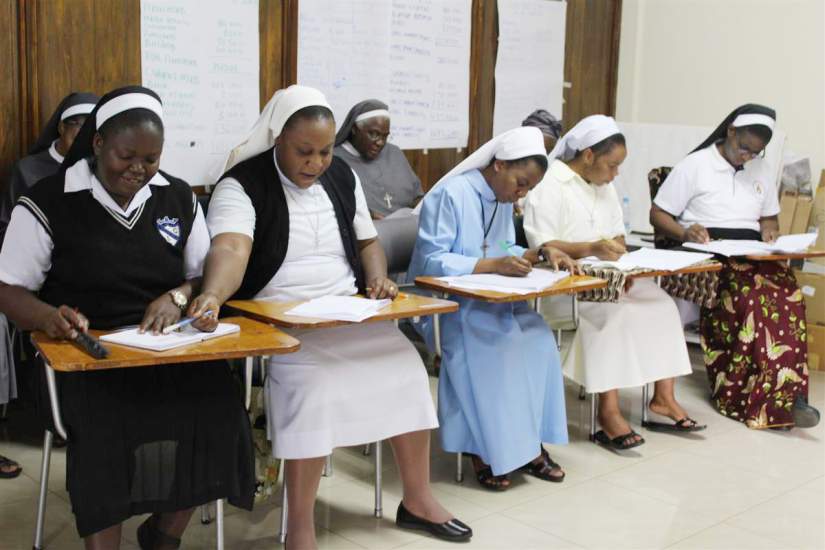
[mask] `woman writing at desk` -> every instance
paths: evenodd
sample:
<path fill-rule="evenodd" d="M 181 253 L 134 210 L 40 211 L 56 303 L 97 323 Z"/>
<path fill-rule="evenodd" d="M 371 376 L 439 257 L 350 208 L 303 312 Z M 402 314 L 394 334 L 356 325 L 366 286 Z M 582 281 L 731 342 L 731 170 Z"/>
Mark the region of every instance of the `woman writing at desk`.
<path fill-rule="evenodd" d="M 617 303 L 580 303 L 579 308 L 579 326 L 564 363 L 565 374 L 592 392 L 599 392 L 598 421 L 603 429 L 596 433 L 596 441 L 620 451 L 644 444 L 643 438 L 632 429 L 619 408 L 618 389 L 656 382 L 654 394 L 648 408 L 671 421 L 650 423 L 659 429 L 677 432 L 697 431 L 705 428 L 691 419 L 675 398 L 673 377 L 691 374 L 691 368 L 678 312 L 671 298 L 650 279 L 634 281 Z M 585 118 L 562 137 L 550 155 L 551 164 L 543 180 L 525 201 L 525 232 L 530 246 L 554 246 L 577 258 L 595 256 L 603 260 L 616 260 L 625 253 L 625 234 L 621 206 L 612 182 L 627 154 L 624 137 L 613 118 L 602 115 L 593 115 Z M 651 327 L 656 327 L 656 339 L 649 338 Z"/>
<path fill-rule="evenodd" d="M 443 357 L 439 385 L 439 415 L 443 450 L 471 454 L 478 482 L 486 489 L 505 490 L 511 486 L 510 473 L 518 469 L 546 481 L 561 482 L 565 474 L 541 444 L 565 444 L 567 439 L 563 384 L 555 340 L 542 319 L 526 302 L 490 303 L 459 297 L 460 311 L 442 317 L 441 328 Z M 543 177 L 547 164 L 542 135 L 538 128 L 520 127 L 493 138 L 444 176 L 422 201 L 419 230 L 408 275 L 410 281 L 419 275 L 454 276 L 475 273 L 494 273 L 510 276 L 525 276 L 535 264 L 546 259 L 554 265 L 576 272 L 577 266 L 567 255 L 552 248 L 526 250 L 514 244 L 513 203 L 526 195 Z M 428 319 L 421 325 L 429 346 L 433 344 L 433 325 Z"/>
<path fill-rule="evenodd" d="M 304 300 L 330 295 L 353 295 L 360 291 L 374 298 L 395 298 L 398 287 L 387 278 L 386 261 L 357 176 L 343 160 L 333 156 L 335 124 L 330 106 L 320 91 L 297 85 L 277 92 L 266 106 L 246 141 L 232 151 L 210 202 L 208 223 L 213 239 L 205 270 L 203 293 L 193 305 L 192 315 L 216 309 L 229 298 L 264 298 L 285 301 Z M 284 459 L 289 512 L 287 548 L 315 548 L 313 507 L 325 459 L 336 448 L 390 439 L 405 491 L 396 516 L 398 526 L 425 530 L 442 539 L 459 542 L 471 538 L 472 531 L 441 507 L 429 489 L 429 431 L 437 425 L 425 369 L 415 348 L 391 322 L 291 331 L 301 342 L 301 350 L 287 357 L 270 357 L 266 386 L 268 429 L 275 457 Z"/>
<path fill-rule="evenodd" d="M 819 412 L 807 404 L 808 382 L 805 310 L 801 293 L 788 266 L 777 261 L 751 261 L 729 258 L 720 274 L 719 301 L 715 308 L 702 310 L 701 323 L 702 343 L 713 402 L 721 414 L 745 423 L 750 428 L 771 428 L 812 427 L 819 422 Z M 674 167 L 655 197 L 650 216 L 652 225 L 669 237 L 684 242 L 706 242 L 710 239 L 751 239 L 772 242 L 778 235 L 779 205 L 773 179 L 762 158 L 775 126 L 775 110 L 760 105 L 746 104 L 732 111 L 705 141 Z"/>
<path fill-rule="evenodd" d="M 155 92 L 133 85 L 105 94 L 84 124 L 58 173 L 37 183 L 15 206 L 0 257 L 0 309 L 24 330 L 41 330 L 56 338 L 71 338 L 87 328 L 108 329 L 138 323 L 144 330 L 158 331 L 177 321 L 198 284 L 210 240 L 202 213 L 188 183 L 158 170 L 164 139 L 161 102 Z M 121 523 L 132 515 L 152 513 L 138 529 L 137 538 L 142 549 L 177 548 L 194 507 L 221 498 L 250 510 L 255 486 L 250 427 L 226 363 L 186 364 L 57 374 L 58 384 L 68 438 L 66 479 L 77 528 L 88 549 L 112 549 L 120 546 Z M 214 316 L 200 323 L 214 330 Z"/>

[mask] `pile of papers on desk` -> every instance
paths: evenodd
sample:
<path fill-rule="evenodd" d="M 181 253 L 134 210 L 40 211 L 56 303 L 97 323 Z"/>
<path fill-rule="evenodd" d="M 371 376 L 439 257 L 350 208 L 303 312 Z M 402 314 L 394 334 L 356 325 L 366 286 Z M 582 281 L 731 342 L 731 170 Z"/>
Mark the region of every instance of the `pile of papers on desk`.
<path fill-rule="evenodd" d="M 360 322 L 375 315 L 384 308 L 392 303 L 391 299 L 375 300 L 352 296 L 325 296 L 307 301 L 285 312 L 287 315 L 332 320 L 355 322 Z"/>
<path fill-rule="evenodd" d="M 713 254 L 648 248 L 641 248 L 635 251 L 625 254 L 617 261 L 604 261 L 594 257 L 589 257 L 579 260 L 583 264 L 598 267 L 610 267 L 624 271 L 631 271 L 639 269 L 647 269 L 659 271 L 676 271 L 712 259 Z"/>
<path fill-rule="evenodd" d="M 553 271 L 538 268 L 533 270 L 525 277 L 518 277 L 493 274 L 472 274 L 460 276 L 452 276 L 440 277 L 439 280 L 445 281 L 452 287 L 470 290 L 485 290 L 513 294 L 520 294 L 524 295 L 541 291 L 554 285 L 570 276 L 568 271 Z"/>
<path fill-rule="evenodd" d="M 214 332 L 202 332 L 190 325 L 169 333 L 156 335 L 149 332 L 140 333 L 136 327 L 104 335 L 99 339 L 102 341 L 129 347 L 145 349 L 152 351 L 165 351 L 219 337 L 240 332 L 240 326 L 229 323 L 220 323 Z"/>
<path fill-rule="evenodd" d="M 684 243 L 685 247 L 728 257 L 735 256 L 780 254 L 785 253 L 797 253 L 806 251 L 817 239 L 817 233 L 803 233 L 799 234 L 781 236 L 773 243 L 768 243 L 752 240 L 717 240 L 706 244 L 694 243 Z"/>

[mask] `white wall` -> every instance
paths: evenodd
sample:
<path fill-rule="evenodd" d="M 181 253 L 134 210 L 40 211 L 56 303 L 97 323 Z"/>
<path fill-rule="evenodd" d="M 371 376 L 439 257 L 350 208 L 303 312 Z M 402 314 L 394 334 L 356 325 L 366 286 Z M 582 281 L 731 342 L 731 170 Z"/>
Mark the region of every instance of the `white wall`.
<path fill-rule="evenodd" d="M 778 124 L 787 134 L 786 148 L 811 159 L 814 182 L 825 165 L 825 0 L 624 0 L 623 5 L 617 100 L 618 121 L 704 126 L 716 126 L 735 106 L 750 102 L 761 103 L 777 109 Z"/>

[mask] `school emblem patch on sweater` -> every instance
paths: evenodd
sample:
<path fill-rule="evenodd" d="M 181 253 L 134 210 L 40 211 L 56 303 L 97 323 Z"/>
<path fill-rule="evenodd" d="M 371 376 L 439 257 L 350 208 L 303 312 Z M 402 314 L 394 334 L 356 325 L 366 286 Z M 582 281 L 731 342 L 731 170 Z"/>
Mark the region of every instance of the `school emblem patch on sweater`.
<path fill-rule="evenodd" d="M 178 243 L 181 233 L 181 226 L 178 218 L 171 218 L 167 216 L 156 219 L 156 226 L 161 236 L 170 244 L 174 246 Z"/>

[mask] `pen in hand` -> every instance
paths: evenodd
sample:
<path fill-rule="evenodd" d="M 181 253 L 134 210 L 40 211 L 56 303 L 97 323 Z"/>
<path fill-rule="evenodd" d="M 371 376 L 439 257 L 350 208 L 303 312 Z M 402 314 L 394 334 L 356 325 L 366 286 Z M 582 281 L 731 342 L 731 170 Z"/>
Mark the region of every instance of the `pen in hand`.
<path fill-rule="evenodd" d="M 166 335 L 174 331 L 179 330 L 187 326 L 201 318 L 202 317 L 191 317 L 180 321 L 172 325 L 167 326 L 162 330 L 162 334 Z M 209 316 L 213 314 L 213 310 L 210 310 L 206 312 L 201 316 Z"/>

